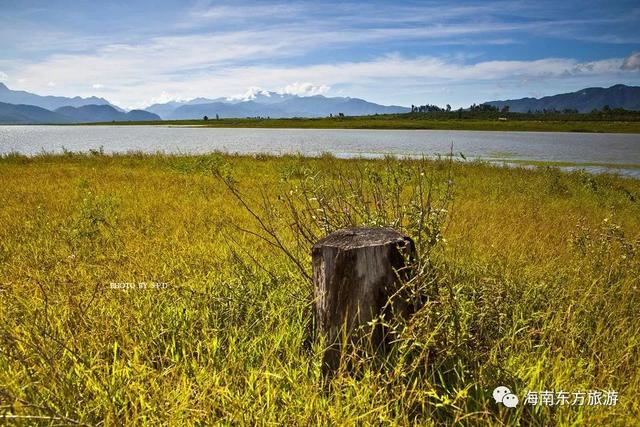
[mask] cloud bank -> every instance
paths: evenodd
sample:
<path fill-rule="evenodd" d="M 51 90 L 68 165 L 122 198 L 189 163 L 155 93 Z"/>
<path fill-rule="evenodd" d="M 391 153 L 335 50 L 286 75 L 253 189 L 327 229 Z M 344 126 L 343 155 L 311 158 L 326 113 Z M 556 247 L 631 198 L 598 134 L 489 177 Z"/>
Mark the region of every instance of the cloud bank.
<path fill-rule="evenodd" d="M 361 97 L 377 102 L 405 105 L 424 102 L 464 106 L 491 98 L 530 96 L 619 83 L 640 84 L 640 54 L 624 44 L 640 40 L 640 8 L 619 11 L 615 5 L 596 11 L 558 2 L 539 4 L 520 2 L 468 2 L 445 5 L 425 2 L 398 4 L 380 2 L 367 8 L 357 2 L 319 3 L 260 2 L 240 4 L 200 1 L 165 11 L 162 6 L 145 10 L 144 19 L 120 9 L 111 17 L 100 3 L 84 11 L 81 18 L 94 18 L 92 26 L 79 19 L 73 27 L 68 25 L 69 16 L 81 16 L 70 6 L 42 12 L 41 23 L 17 6 L 0 14 L 0 76 L 10 87 L 39 93 L 90 96 L 96 93 L 125 108 L 137 108 L 174 99 L 252 96 L 246 88 L 307 96 L 322 94 Z M 611 45 L 594 56 L 593 42 Z M 109 24 L 127 27 L 121 32 L 107 31 Z M 105 31 L 94 24 L 104 23 Z"/>
<path fill-rule="evenodd" d="M 286 86 L 277 91 L 280 93 L 302 96 L 307 96 L 324 95 L 330 90 L 330 86 L 324 85 L 315 85 L 311 83 L 300 83 L 296 82 Z"/>
<path fill-rule="evenodd" d="M 621 69 L 626 70 L 640 70 L 640 52 L 636 52 L 625 58 L 621 66 Z"/>

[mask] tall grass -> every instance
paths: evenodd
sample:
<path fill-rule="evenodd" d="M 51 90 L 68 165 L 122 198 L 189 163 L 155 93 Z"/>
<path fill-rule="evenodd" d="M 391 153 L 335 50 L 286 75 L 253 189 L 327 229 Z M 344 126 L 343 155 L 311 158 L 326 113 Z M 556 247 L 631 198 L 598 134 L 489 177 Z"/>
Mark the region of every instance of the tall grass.
<path fill-rule="evenodd" d="M 640 325 L 637 308 L 640 302 L 640 182 L 608 175 L 566 174 L 552 168 L 512 169 L 443 161 L 271 157 L 131 155 L 108 156 L 98 152 L 88 155 L 5 156 L 0 165 L 0 416 L 25 425 L 77 425 L 328 424 L 412 424 L 633 425 L 640 416 Z M 321 234 L 345 225 L 391 225 L 420 240 L 433 286 L 420 310 L 396 332 L 396 350 L 383 367 L 367 359 L 331 378 L 321 376 L 321 346 L 312 334 L 308 244 Z M 506 385 L 522 397 L 526 390 L 617 390 L 621 401 L 613 407 L 500 407 L 492 401 L 491 392 L 497 385 Z M 239 193 L 260 218 L 268 219 L 266 231 L 235 196 Z M 117 289 L 119 283 L 131 283 L 134 288 Z M 273 236 L 291 253 L 284 254 Z"/>

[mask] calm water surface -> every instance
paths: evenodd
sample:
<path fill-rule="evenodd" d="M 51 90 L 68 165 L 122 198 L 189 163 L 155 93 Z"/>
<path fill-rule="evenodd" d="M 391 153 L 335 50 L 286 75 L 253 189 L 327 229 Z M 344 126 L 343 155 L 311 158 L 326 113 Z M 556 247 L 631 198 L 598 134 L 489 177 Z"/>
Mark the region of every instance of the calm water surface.
<path fill-rule="evenodd" d="M 585 166 L 589 171 L 597 172 L 610 170 L 640 178 L 640 134 L 609 134 L 534 132 L 450 131 L 442 130 L 387 130 L 257 129 L 150 126 L 0 126 L 0 154 L 15 152 L 31 155 L 43 152 L 84 151 L 102 149 L 108 153 L 135 151 L 193 154 L 221 151 L 236 153 L 270 153 L 274 154 L 297 153 L 314 156 L 327 151 L 341 157 L 394 155 L 429 156 L 449 153 L 452 143 L 454 153 L 462 153 L 469 159 L 482 159 L 490 161 L 548 161 L 582 163 L 604 163 L 621 166 L 597 167 Z M 629 164 L 638 165 L 638 169 L 624 166 Z"/>

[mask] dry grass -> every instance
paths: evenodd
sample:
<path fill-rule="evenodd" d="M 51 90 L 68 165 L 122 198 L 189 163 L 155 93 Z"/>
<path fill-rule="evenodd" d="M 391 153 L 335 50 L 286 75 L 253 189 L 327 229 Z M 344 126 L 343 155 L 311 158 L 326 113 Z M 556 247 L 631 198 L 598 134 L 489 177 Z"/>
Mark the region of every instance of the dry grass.
<path fill-rule="evenodd" d="M 436 424 L 611 425 L 634 425 L 640 416 L 640 282 L 640 182 L 606 175 L 565 174 L 553 169 L 504 169 L 476 163 L 448 165 L 444 162 L 285 157 L 129 155 L 72 155 L 35 157 L 5 156 L 0 162 L 0 412 L 20 424 L 144 425 L 261 424 Z M 383 371 L 364 360 L 356 374 L 344 372 L 325 382 L 320 373 L 320 345 L 308 339 L 311 319 L 309 284 L 285 256 L 254 236 L 239 233 L 232 223 L 255 230 L 255 224 L 211 170 L 234 179 L 236 187 L 260 206 L 260 190 L 278 207 L 278 195 L 297 190 L 309 176 L 358 178 L 357 171 L 373 171 L 380 175 L 422 167 L 440 197 L 451 172 L 454 190 L 440 239 L 430 254 L 440 286 L 437 294 L 402 332 L 403 355 Z M 496 385 L 507 385 L 522 397 L 526 390 L 617 390 L 621 398 L 617 406 L 532 408 L 521 404 L 515 410 L 497 406 L 490 395 Z M 167 283 L 167 287 L 125 290 L 110 289 L 111 282 Z M 281 234 L 293 244 L 294 237 L 283 222 Z M 402 198 L 415 183 L 409 179 Z"/>

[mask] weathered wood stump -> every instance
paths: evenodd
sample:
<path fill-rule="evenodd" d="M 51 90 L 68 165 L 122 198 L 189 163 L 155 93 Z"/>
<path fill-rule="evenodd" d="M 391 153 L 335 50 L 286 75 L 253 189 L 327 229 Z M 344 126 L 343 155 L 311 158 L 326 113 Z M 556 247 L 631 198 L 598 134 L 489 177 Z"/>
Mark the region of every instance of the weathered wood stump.
<path fill-rule="evenodd" d="M 340 230 L 330 234 L 316 243 L 312 249 L 315 314 L 318 331 L 324 339 L 325 347 L 323 362 L 324 373 L 333 371 L 339 366 L 343 344 L 353 345 L 365 335 L 374 350 L 384 350 L 388 344 L 386 331 L 381 324 L 367 330 L 367 324 L 388 310 L 407 315 L 408 307 L 400 297 L 390 301 L 408 275 L 407 261 L 415 255 L 415 246 L 410 238 L 388 228 L 353 228 Z"/>

